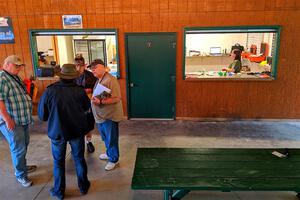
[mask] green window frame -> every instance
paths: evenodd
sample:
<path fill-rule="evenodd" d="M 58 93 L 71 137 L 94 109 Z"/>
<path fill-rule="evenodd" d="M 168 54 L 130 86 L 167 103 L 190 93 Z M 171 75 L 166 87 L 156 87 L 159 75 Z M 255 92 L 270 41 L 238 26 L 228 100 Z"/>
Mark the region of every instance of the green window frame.
<path fill-rule="evenodd" d="M 183 80 L 188 80 L 186 72 L 187 66 L 186 67 L 187 53 L 187 36 L 190 36 L 192 34 L 224 34 L 247 33 L 251 34 L 252 33 L 274 33 L 274 36 L 272 46 L 272 58 L 271 56 L 272 61 L 270 74 L 270 78 L 246 78 L 230 77 L 232 78 L 224 77 L 206 78 L 202 77 L 192 78 L 192 80 L 250 80 L 275 80 L 277 77 L 278 60 L 280 47 L 280 40 L 281 26 L 277 25 L 272 25 L 268 26 L 236 26 L 214 27 L 188 27 L 184 28 L 183 41 L 184 41 L 183 50 L 183 70 L 182 75 L 183 73 Z M 197 53 L 201 52 L 191 50 L 188 52 Z"/>
<path fill-rule="evenodd" d="M 38 54 L 37 41 L 36 37 L 39 36 L 51 36 L 55 35 L 56 36 L 77 35 L 103 35 L 110 36 L 114 35 L 116 38 L 116 55 L 117 71 L 115 75 L 118 78 L 120 78 L 120 65 L 119 60 L 118 39 L 118 30 L 116 29 L 30 29 L 29 32 L 30 45 L 32 58 L 33 67 L 34 73 L 34 77 L 37 77 L 37 70 L 39 65 L 38 60 Z"/>

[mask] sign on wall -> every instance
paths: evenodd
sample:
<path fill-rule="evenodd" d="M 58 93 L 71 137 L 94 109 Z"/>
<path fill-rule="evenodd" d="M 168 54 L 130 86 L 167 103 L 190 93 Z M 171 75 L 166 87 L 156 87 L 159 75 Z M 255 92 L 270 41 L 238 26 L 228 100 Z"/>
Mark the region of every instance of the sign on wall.
<path fill-rule="evenodd" d="M 62 18 L 63 24 L 63 28 L 66 29 L 82 28 L 82 16 L 80 15 L 63 15 Z"/>
<path fill-rule="evenodd" d="M 10 17 L 0 17 L 0 44 L 10 44 L 15 42 L 14 37 L 13 31 L 12 22 Z"/>

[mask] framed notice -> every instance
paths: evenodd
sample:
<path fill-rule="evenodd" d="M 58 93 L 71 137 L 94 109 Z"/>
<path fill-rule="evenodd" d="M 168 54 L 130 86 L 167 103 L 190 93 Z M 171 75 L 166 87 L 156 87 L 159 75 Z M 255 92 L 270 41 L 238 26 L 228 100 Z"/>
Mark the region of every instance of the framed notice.
<path fill-rule="evenodd" d="M 62 18 L 63 24 L 63 28 L 66 29 L 75 29 L 82 28 L 82 16 L 80 15 L 63 15 Z"/>
<path fill-rule="evenodd" d="M 10 17 L 0 17 L 0 44 L 8 44 L 15 43 L 14 37 L 12 24 L 11 19 Z"/>

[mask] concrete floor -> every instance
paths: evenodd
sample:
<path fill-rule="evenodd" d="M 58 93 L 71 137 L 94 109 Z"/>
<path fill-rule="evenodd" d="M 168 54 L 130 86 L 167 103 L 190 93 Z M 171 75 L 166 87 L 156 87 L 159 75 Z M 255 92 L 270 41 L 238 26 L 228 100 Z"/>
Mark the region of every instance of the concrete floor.
<path fill-rule="evenodd" d="M 163 193 L 160 191 L 132 191 L 130 187 L 137 147 L 192 147 L 215 148 L 286 148 L 284 147 L 296 148 L 300 148 L 300 122 L 286 121 L 282 122 L 263 121 L 202 122 L 182 121 L 124 121 L 120 123 L 120 164 L 118 168 L 107 173 L 104 169 L 105 163 L 97 158 L 104 150 L 104 146 L 100 139 L 98 132 L 94 130 L 93 142 L 96 146 L 96 151 L 92 154 L 86 154 L 86 158 L 89 170 L 88 175 L 92 185 L 87 195 L 81 196 L 77 188 L 75 171 L 70 154 L 68 154 L 66 165 L 66 176 L 67 182 L 66 199 L 129 200 L 144 200 L 163 199 Z M 50 141 L 47 136 L 46 131 L 46 124 L 36 120 L 35 124 L 32 128 L 31 133 L 31 141 L 27 156 L 28 163 L 38 165 L 37 171 L 28 176 L 33 180 L 34 184 L 31 188 L 24 188 L 17 183 L 14 177 L 9 150 L 6 142 L 0 133 L 0 200 L 38 200 L 51 199 L 48 191 L 53 184 L 52 169 L 52 158 L 50 148 Z M 195 191 L 187 195 L 184 200 L 287 200 L 296 200 L 295 192 L 233 192 L 225 193 L 221 192 L 199 191 Z"/>

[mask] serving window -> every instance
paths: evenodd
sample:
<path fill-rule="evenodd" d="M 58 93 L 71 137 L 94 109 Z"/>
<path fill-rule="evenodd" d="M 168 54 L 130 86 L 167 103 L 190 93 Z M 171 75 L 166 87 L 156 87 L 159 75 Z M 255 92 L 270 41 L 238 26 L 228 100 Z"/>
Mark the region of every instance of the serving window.
<path fill-rule="evenodd" d="M 246 79 L 261 80 L 272 80 L 276 77 L 278 54 L 279 49 L 280 27 L 278 26 L 262 27 L 228 27 L 185 28 L 184 33 L 184 79 L 204 79 L 208 80 L 221 79 L 237 79 L 242 80 Z"/>
<path fill-rule="evenodd" d="M 95 59 L 102 59 L 109 68 L 112 75 L 119 77 L 119 71 L 117 43 L 117 31 L 114 29 L 92 29 L 79 29 L 77 30 L 59 29 L 53 30 L 30 30 L 31 50 L 34 66 L 35 76 L 40 77 L 55 77 L 55 72 L 59 70 L 62 65 L 66 63 L 74 63 L 75 55 L 81 54 L 85 61 L 86 67 Z"/>

